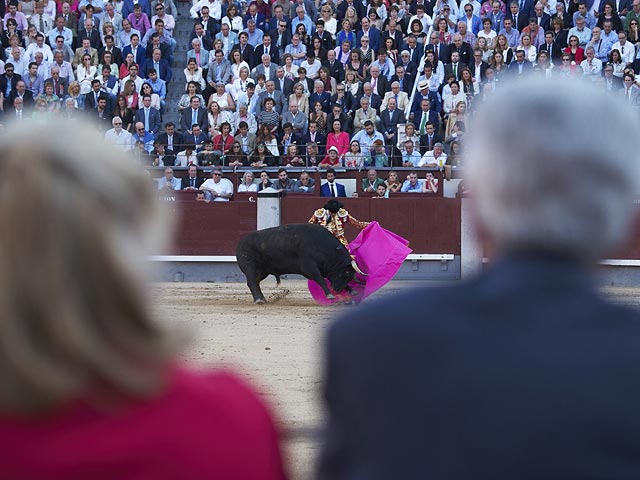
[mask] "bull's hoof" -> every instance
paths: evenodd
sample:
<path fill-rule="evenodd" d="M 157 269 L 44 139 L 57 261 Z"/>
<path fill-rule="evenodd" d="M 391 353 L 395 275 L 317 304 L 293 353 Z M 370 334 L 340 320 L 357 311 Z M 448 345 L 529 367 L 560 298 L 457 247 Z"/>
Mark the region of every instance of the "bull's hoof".
<path fill-rule="evenodd" d="M 336 297 L 332 294 L 330 293 L 326 295 L 326 298 L 330 300 L 334 300 Z"/>
<path fill-rule="evenodd" d="M 256 304 L 261 305 L 266 303 L 266 300 L 262 298 L 259 298 L 254 301 Z"/>

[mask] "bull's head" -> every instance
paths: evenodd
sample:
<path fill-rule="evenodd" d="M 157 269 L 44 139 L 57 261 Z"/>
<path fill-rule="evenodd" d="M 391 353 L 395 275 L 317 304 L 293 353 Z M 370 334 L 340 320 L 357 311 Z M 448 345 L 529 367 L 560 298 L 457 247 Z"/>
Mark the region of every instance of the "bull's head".
<path fill-rule="evenodd" d="M 328 278 L 331 284 L 333 290 L 337 292 L 341 292 L 345 290 L 347 286 L 355 277 L 355 271 L 350 264 L 328 274 Z"/>

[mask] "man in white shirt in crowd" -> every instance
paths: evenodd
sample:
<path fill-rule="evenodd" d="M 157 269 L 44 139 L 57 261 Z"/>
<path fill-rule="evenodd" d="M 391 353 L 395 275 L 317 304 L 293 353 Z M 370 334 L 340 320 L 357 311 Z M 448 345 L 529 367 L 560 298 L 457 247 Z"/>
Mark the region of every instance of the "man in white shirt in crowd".
<path fill-rule="evenodd" d="M 612 45 L 612 50 L 617 49 L 620 53 L 623 63 L 626 64 L 632 63 L 635 59 L 635 47 L 632 43 L 627 41 L 627 37 L 625 31 L 619 31 L 617 35 L 618 35 L 618 41 Z"/>
<path fill-rule="evenodd" d="M 437 142 L 434 146 L 433 150 L 426 152 L 418 164 L 418 167 L 437 168 L 443 168 L 447 160 L 447 156 L 444 152 L 444 146 L 441 142 Z"/>
<path fill-rule="evenodd" d="M 218 201 L 229 201 L 233 193 L 233 184 L 227 179 L 222 178 L 222 172 L 219 168 L 214 168 L 210 179 L 208 179 L 201 185 L 200 190 L 205 191 L 205 198 L 209 200 Z"/>
<path fill-rule="evenodd" d="M 123 123 L 121 117 L 115 116 L 112 120 L 112 124 L 113 128 L 106 131 L 104 136 L 105 140 L 113 144 L 126 151 L 131 150 L 134 144 L 132 134 L 122 128 Z"/>
<path fill-rule="evenodd" d="M 581 62 L 580 66 L 582 69 L 583 74 L 583 78 L 588 79 L 595 81 L 600 80 L 602 71 L 602 62 L 597 58 L 595 58 L 595 50 L 592 46 L 588 46 L 586 50 L 586 59 Z"/>

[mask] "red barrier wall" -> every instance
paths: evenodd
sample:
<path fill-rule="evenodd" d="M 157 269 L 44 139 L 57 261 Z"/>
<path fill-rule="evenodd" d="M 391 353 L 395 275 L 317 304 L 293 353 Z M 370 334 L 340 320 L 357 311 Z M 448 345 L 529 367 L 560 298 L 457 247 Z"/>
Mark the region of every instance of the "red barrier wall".
<path fill-rule="evenodd" d="M 360 221 L 377 221 L 385 228 L 408 239 L 414 253 L 447 254 L 460 255 L 461 246 L 461 204 L 459 199 L 441 198 L 432 198 L 426 199 L 420 194 L 405 194 L 390 199 L 366 197 L 340 199 L 350 213 Z M 281 223 L 306 223 L 317 208 L 321 208 L 328 199 L 324 197 L 309 197 L 298 195 L 289 195 L 283 199 Z M 348 240 L 352 240 L 358 232 L 357 228 L 349 227 L 346 232 Z"/>
<path fill-rule="evenodd" d="M 193 193 L 187 193 L 177 192 L 173 200 L 163 200 L 169 210 L 169 217 L 176 221 L 174 240 L 165 254 L 174 255 L 235 255 L 236 246 L 240 238 L 257 229 L 257 203 L 248 201 L 248 197 L 236 193 L 237 200 L 226 202 L 215 202 L 207 203 L 195 201 Z"/>

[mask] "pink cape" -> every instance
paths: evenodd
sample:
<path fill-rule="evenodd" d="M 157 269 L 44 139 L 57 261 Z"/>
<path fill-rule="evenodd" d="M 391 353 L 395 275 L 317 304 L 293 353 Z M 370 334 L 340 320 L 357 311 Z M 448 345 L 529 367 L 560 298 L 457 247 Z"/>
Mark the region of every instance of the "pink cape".
<path fill-rule="evenodd" d="M 359 295 L 352 297 L 345 292 L 337 293 L 332 290 L 329 282 L 325 280 L 328 287 L 337 298 L 330 301 L 316 282 L 308 280 L 308 288 L 315 301 L 321 304 L 331 304 L 339 301 L 352 300 L 359 303 L 366 298 L 384 286 L 387 282 L 393 278 L 406 258 L 412 251 L 408 246 L 409 242 L 402 237 L 382 228 L 377 222 L 372 222 L 359 233 L 355 240 L 348 245 L 349 252 L 355 257 L 357 265 L 367 276 L 362 278 L 367 282 L 363 285 L 352 281 L 349 286 L 354 290 L 358 291 Z"/>

